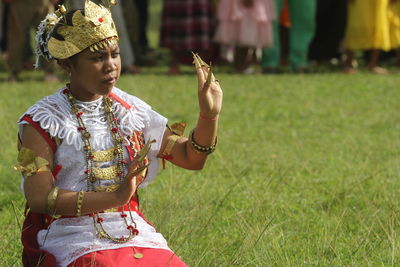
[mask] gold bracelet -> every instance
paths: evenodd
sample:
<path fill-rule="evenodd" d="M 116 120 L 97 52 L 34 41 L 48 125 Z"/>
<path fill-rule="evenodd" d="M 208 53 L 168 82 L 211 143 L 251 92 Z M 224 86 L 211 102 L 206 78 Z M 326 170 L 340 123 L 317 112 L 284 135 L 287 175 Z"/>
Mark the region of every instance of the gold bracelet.
<path fill-rule="evenodd" d="M 59 188 L 60 187 L 54 186 L 50 191 L 47 197 L 47 213 L 52 216 L 53 215 L 55 215 L 55 208 L 56 200 L 58 196 L 58 192 Z"/>
<path fill-rule="evenodd" d="M 84 191 L 80 190 L 82 191 L 78 192 L 77 207 L 76 215 L 77 217 L 81 216 L 81 211 L 83 200 L 84 195 Z"/>
<path fill-rule="evenodd" d="M 189 135 L 189 141 L 191 145 L 191 146 L 196 152 L 201 153 L 210 154 L 215 151 L 215 150 L 217 143 L 217 136 L 215 137 L 215 141 L 213 145 L 207 147 L 199 145 L 194 139 L 194 135 L 195 129 L 193 129 Z"/>

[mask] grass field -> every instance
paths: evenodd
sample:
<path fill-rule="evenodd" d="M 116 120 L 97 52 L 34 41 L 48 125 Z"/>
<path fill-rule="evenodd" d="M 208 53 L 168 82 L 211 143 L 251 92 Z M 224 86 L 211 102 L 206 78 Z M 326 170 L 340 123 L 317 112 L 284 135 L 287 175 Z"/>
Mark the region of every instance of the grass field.
<path fill-rule="evenodd" d="M 247 76 L 220 74 L 225 94 L 224 107 L 220 122 L 218 150 L 211 156 L 207 167 L 201 172 L 185 171 L 169 165 L 161 171 L 155 182 L 141 192 L 141 204 L 146 216 L 169 241 L 170 246 L 191 266 L 396 266 L 400 265 L 399 222 L 400 160 L 399 147 L 400 95 L 398 74 L 381 77 L 363 73 L 355 76 L 344 76 L 339 74 Z M 16 84 L 0 83 L 0 139 L 2 145 L 0 167 L 0 224 L 2 231 L 0 239 L 0 266 L 19 266 L 21 247 L 19 240 L 24 201 L 19 191 L 20 176 L 12 170 L 16 155 L 16 119 L 33 103 L 63 84 L 49 85 L 37 81 L 37 74 L 26 74 L 26 81 Z M 119 82 L 118 86 L 146 101 L 172 122 L 187 121 L 191 129 L 197 119 L 196 84 L 194 76 L 169 77 L 161 74 L 144 74 L 136 76 L 125 76 Z"/>
<path fill-rule="evenodd" d="M 337 74 L 289 75 L 264 76 L 260 75 L 242 75 L 218 74 L 225 92 L 224 106 L 220 121 L 219 144 L 205 169 L 200 172 L 185 171 L 169 165 L 149 187 L 140 191 L 142 208 L 146 216 L 167 239 L 172 249 L 191 266 L 400 266 L 399 224 L 400 200 L 400 138 L 400 78 L 397 74 L 381 77 L 364 73 L 353 76 Z M 34 102 L 53 92 L 64 84 L 43 84 L 36 73 L 23 73 L 24 81 L 18 84 L 0 83 L 0 228 L 2 232 L 0 239 L 0 266 L 20 266 L 21 245 L 19 240 L 23 214 L 24 200 L 19 190 L 20 178 L 12 169 L 16 156 L 17 118 Z M 122 77 L 118 86 L 146 101 L 172 122 L 187 121 L 191 130 L 197 118 L 196 82 L 194 75 L 171 77 L 165 76 L 166 66 L 144 70 L 142 75 Z M 153 47 L 157 45 L 161 0 L 153 0 L 151 6 L 150 41 Z M 5 77 L 4 71 L 0 76 L 2 82 Z"/>

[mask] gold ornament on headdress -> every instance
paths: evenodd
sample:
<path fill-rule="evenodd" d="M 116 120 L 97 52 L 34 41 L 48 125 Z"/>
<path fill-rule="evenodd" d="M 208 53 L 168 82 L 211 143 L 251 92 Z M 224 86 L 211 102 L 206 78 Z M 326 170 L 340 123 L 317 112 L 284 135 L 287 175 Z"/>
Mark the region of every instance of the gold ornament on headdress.
<path fill-rule="evenodd" d="M 56 28 L 58 34 L 64 38 L 63 42 L 53 37 L 49 39 L 47 47 L 50 54 L 53 58 L 60 59 L 66 59 L 88 48 L 92 51 L 96 51 L 100 49 L 105 48 L 118 42 L 118 34 L 109 9 L 101 5 L 99 5 L 89 0 L 86 0 L 84 11 L 84 16 L 80 10 L 75 11 L 72 16 L 72 26 L 66 24 Z M 60 8 L 56 13 L 64 15 L 65 9 Z"/>

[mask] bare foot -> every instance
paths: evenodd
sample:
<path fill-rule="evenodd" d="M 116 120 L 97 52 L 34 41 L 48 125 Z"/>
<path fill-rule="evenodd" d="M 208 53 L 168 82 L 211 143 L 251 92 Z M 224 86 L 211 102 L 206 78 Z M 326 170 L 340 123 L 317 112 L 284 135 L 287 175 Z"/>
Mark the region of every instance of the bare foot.
<path fill-rule="evenodd" d="M 372 73 L 380 75 L 385 75 L 389 74 L 389 71 L 387 69 L 377 66 L 369 68 L 369 71 Z"/>
<path fill-rule="evenodd" d="M 21 81 L 20 80 L 18 74 L 18 73 L 13 72 L 11 73 L 10 73 L 7 79 L 7 82 L 13 83 Z"/>
<path fill-rule="evenodd" d="M 179 66 L 175 65 L 172 65 L 169 70 L 168 73 L 170 75 L 180 75 L 181 73 Z"/>
<path fill-rule="evenodd" d="M 355 74 L 357 73 L 357 69 L 356 68 L 347 66 L 348 67 L 344 67 L 343 69 L 343 73 L 350 75 Z"/>

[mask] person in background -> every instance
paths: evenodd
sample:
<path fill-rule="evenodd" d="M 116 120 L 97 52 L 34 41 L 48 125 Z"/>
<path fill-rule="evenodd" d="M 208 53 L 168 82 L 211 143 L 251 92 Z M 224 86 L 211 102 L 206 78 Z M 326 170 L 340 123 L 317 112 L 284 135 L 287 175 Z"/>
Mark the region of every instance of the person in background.
<path fill-rule="evenodd" d="M 386 74 L 389 72 L 384 68 L 378 66 L 379 55 L 382 50 L 387 51 L 400 47 L 399 28 L 399 14 L 396 8 L 398 0 L 348 0 L 348 15 L 347 24 L 344 42 L 344 46 L 346 50 L 346 57 L 344 69 L 344 73 L 349 74 L 353 74 L 357 72 L 354 63 L 354 51 L 370 51 L 369 57 L 367 65 L 369 71 L 376 74 Z"/>
<path fill-rule="evenodd" d="M 214 27 L 212 13 L 212 3 L 208 0 L 163 0 L 163 6 L 160 39 L 160 46 L 165 47 L 170 49 L 171 53 L 170 67 L 168 73 L 171 74 L 181 74 L 179 63 L 191 63 L 191 52 L 195 51 L 204 56 L 208 63 L 210 60 L 209 56 L 212 49 L 212 39 Z"/>
<path fill-rule="evenodd" d="M 225 45 L 232 45 L 235 47 L 234 58 L 234 66 L 236 71 L 240 73 L 246 73 L 251 71 L 251 65 L 253 57 L 252 49 L 267 47 L 272 45 L 273 41 L 272 23 L 276 18 L 275 10 L 273 0 L 220 0 L 217 11 L 218 16 L 218 24 L 214 40 L 218 43 Z"/>
<path fill-rule="evenodd" d="M 4 33 L 3 26 L 4 22 L 3 21 L 5 13 L 4 7 L 6 6 L 3 4 L 3 0 L 1 0 L 0 3 L 0 53 L 5 50 L 3 46 L 3 31 Z"/>
<path fill-rule="evenodd" d="M 287 1 L 290 18 L 291 26 L 289 30 L 289 63 L 293 71 L 298 72 L 308 72 L 308 49 L 315 32 L 315 24 L 316 0 L 289 0 Z M 264 73 L 275 73 L 279 71 L 281 48 L 279 34 L 279 22 L 275 21 L 273 24 L 274 39 L 273 37 L 273 46 L 269 48 L 264 48 L 262 54 L 262 60 L 261 65 Z M 277 13 L 280 14 L 286 0 L 275 0 Z"/>
<path fill-rule="evenodd" d="M 148 9 L 149 5 L 149 1 L 147 0 L 134 0 L 135 5 L 138 12 L 138 28 L 139 44 L 141 48 L 143 53 L 146 53 L 149 48 L 149 43 L 147 35 L 147 28 L 149 16 L 149 11 Z"/>
<path fill-rule="evenodd" d="M 9 9 L 7 27 L 7 62 L 9 70 L 9 81 L 14 82 L 19 80 L 19 74 L 23 69 L 24 62 L 31 51 L 30 44 L 30 30 L 38 25 L 41 19 L 45 17 L 48 12 L 54 10 L 54 5 L 58 3 L 58 0 L 8 0 L 9 5 Z M 45 61 L 42 61 L 41 65 L 45 71 L 45 82 L 53 82 L 58 80 L 54 73 L 54 65 Z"/>
<path fill-rule="evenodd" d="M 330 60 L 334 58 L 340 59 L 343 51 L 341 51 L 341 45 L 343 40 L 346 27 L 347 11 L 347 0 L 317 0 L 316 25 L 316 30 L 315 35 L 310 45 L 309 52 L 309 59 L 318 62 Z"/>

